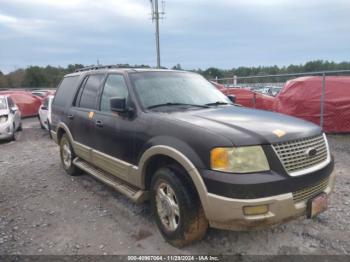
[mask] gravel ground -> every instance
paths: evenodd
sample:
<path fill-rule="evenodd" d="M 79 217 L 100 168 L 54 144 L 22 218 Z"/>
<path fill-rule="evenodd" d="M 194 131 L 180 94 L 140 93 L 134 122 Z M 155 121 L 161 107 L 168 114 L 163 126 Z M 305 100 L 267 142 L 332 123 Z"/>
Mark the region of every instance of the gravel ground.
<path fill-rule="evenodd" d="M 24 254 L 28 255 L 51 254 L 55 255 L 90 254 L 213 254 L 350 254 L 350 173 L 350 136 L 330 136 L 329 141 L 336 160 L 336 167 L 335 171 L 337 176 L 335 190 L 331 197 L 329 210 L 313 221 L 302 218 L 274 228 L 255 232 L 232 232 L 210 229 L 205 239 L 199 243 L 182 249 L 177 249 L 167 244 L 162 238 L 153 222 L 148 204 L 136 205 L 123 196 L 87 175 L 72 178 L 66 175 L 60 165 L 58 147 L 39 126 L 37 119 L 25 119 L 24 130 L 20 133 L 18 142 L 0 143 L 0 254 Z"/>

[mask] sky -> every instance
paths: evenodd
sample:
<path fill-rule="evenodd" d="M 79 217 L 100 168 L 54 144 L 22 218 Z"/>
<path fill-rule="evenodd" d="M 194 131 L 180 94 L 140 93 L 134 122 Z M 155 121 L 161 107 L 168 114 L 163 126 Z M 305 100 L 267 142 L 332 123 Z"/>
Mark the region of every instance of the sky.
<path fill-rule="evenodd" d="M 165 18 L 160 22 L 161 40 L 161 66 L 171 67 L 179 63 L 185 69 L 216 67 L 227 69 L 240 66 L 279 65 L 300 64 L 312 60 L 320 59 L 336 61 L 350 61 L 350 0 L 344 0 L 180 0 L 165 0 Z M 101 64 L 118 64 L 122 63 L 156 65 L 156 60 L 154 24 L 151 19 L 151 6 L 149 0 L 0 0 L 0 70 L 5 73 L 32 65 L 41 65 L 64 66 L 77 63 L 88 65 L 96 64 L 97 58 Z"/>

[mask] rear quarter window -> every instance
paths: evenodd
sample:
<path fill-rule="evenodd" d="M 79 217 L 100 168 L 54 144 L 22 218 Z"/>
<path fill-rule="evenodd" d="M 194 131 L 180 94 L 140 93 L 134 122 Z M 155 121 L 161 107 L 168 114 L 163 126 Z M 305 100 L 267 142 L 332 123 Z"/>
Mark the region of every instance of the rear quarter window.
<path fill-rule="evenodd" d="M 67 106 L 67 104 L 71 102 L 74 95 L 78 87 L 77 83 L 79 78 L 79 76 L 73 76 L 69 77 L 65 77 L 60 84 L 56 93 L 55 98 L 53 102 L 54 105 L 63 107 Z"/>

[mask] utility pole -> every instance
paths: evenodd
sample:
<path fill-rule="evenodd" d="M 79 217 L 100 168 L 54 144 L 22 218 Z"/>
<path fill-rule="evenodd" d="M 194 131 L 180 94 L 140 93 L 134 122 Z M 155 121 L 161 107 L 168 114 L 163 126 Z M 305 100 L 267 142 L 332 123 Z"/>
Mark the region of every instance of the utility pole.
<path fill-rule="evenodd" d="M 152 20 L 155 21 L 156 40 L 156 45 L 157 63 L 157 68 L 159 68 L 161 67 L 160 50 L 160 39 L 159 24 L 159 20 L 162 18 L 161 15 L 164 15 L 164 1 L 162 1 L 163 7 L 163 8 L 162 12 L 159 12 L 159 9 L 158 0 L 150 0 L 152 8 Z"/>
<path fill-rule="evenodd" d="M 157 58 L 157 68 L 160 68 L 160 46 L 159 29 L 159 17 L 158 4 L 158 0 L 155 0 L 155 14 L 156 36 L 156 40 Z"/>

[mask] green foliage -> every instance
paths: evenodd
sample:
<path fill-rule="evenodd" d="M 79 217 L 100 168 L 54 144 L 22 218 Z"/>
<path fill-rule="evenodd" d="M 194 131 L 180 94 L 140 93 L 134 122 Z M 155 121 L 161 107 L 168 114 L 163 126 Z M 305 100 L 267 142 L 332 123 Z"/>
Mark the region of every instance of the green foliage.
<path fill-rule="evenodd" d="M 231 78 L 235 75 L 239 77 L 254 76 L 260 76 L 280 74 L 288 74 L 304 72 L 324 71 L 333 70 L 350 70 L 350 62 L 342 62 L 338 63 L 321 60 L 315 60 L 304 64 L 279 67 L 275 65 L 273 66 L 245 67 L 239 67 L 225 70 L 213 67 L 203 70 L 201 69 L 191 70 L 202 75 L 208 79 L 223 78 Z M 5 76 L 0 70 L 0 88 L 37 88 L 39 87 L 54 88 L 58 85 L 64 75 L 72 72 L 85 66 L 81 64 L 69 64 L 66 68 L 49 66 L 43 67 L 35 66 L 31 66 L 25 69 L 19 69 L 10 73 Z M 258 82 L 279 82 L 286 81 L 288 77 L 267 77 L 265 78 L 250 79 L 249 83 Z M 151 68 L 147 65 L 138 65 L 120 64 L 119 67 L 124 68 Z M 177 64 L 171 68 L 177 70 L 182 70 L 181 64 Z"/>
<path fill-rule="evenodd" d="M 180 64 L 179 63 L 175 65 L 172 67 L 172 70 L 183 70 Z"/>

